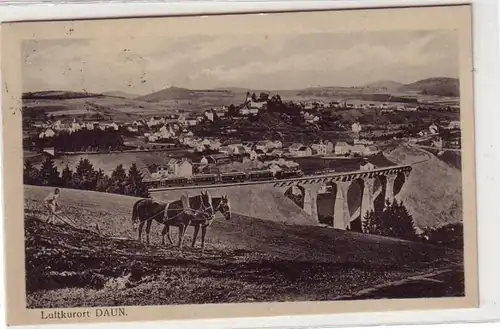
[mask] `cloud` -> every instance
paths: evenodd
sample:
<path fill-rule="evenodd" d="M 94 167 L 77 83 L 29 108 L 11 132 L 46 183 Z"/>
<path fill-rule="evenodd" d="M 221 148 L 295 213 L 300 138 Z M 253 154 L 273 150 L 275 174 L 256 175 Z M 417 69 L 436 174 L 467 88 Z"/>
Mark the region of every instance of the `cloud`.
<path fill-rule="evenodd" d="M 169 85 L 178 85 L 190 88 L 208 88 L 222 86 L 239 86 L 260 89 L 278 89 L 301 88 L 320 85 L 359 85 L 378 80 L 394 79 L 403 83 L 438 75 L 456 77 L 458 73 L 457 52 L 457 34 L 449 31 L 422 31 L 412 32 L 395 31 L 391 32 L 321 33 L 295 35 L 284 35 L 194 36 L 171 39 L 103 39 L 68 41 L 59 40 L 31 42 L 24 45 L 25 63 L 23 67 L 24 91 L 58 89 L 87 90 L 97 92 L 117 90 L 139 93 L 146 93 L 161 89 Z"/>

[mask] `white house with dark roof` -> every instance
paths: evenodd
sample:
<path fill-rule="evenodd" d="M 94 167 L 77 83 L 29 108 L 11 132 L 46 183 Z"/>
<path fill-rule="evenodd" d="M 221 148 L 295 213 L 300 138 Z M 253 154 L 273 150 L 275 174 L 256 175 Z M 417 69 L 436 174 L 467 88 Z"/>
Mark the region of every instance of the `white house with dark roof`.
<path fill-rule="evenodd" d="M 297 153 L 297 151 L 304 145 L 301 143 L 292 143 L 294 144 L 290 145 L 288 149 L 289 153 L 293 154 Z"/>
<path fill-rule="evenodd" d="M 312 149 L 309 147 L 302 145 L 297 151 L 295 155 L 298 157 L 302 157 L 311 156 L 312 154 Z"/>
<path fill-rule="evenodd" d="M 187 159 L 171 159 L 167 164 L 169 168 L 172 175 L 176 177 L 191 177 L 193 174 L 193 165 L 191 161 Z"/>
<path fill-rule="evenodd" d="M 336 143 L 335 146 L 334 151 L 335 149 L 335 154 L 340 155 L 346 154 L 350 152 L 351 148 L 351 146 L 346 142 L 342 141 Z"/>

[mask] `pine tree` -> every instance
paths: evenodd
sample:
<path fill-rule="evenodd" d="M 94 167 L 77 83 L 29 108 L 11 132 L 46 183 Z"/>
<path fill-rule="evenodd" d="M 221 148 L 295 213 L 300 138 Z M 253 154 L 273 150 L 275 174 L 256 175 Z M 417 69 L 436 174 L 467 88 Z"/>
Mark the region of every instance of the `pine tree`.
<path fill-rule="evenodd" d="M 109 192 L 114 193 L 121 194 L 125 194 L 125 187 L 127 180 L 127 174 L 125 170 L 124 169 L 122 164 L 119 164 L 113 172 L 112 171 L 110 182 L 110 186 L 108 190 Z"/>
<path fill-rule="evenodd" d="M 144 197 L 149 197 L 148 187 L 143 183 L 143 179 L 142 175 L 139 171 L 135 163 L 129 168 L 127 180 L 127 194 L 135 196 Z"/>
<path fill-rule="evenodd" d="M 39 170 L 35 167 L 34 167 L 32 163 L 28 161 L 26 161 L 24 165 L 23 176 L 23 182 L 24 184 L 33 185 L 39 185 L 40 183 L 40 174 Z"/>
<path fill-rule="evenodd" d="M 61 186 L 70 188 L 73 187 L 73 173 L 71 169 L 70 169 L 68 165 L 66 165 L 62 172 L 61 177 Z"/>
<path fill-rule="evenodd" d="M 121 183 L 126 181 L 127 179 L 127 174 L 122 164 L 119 164 L 113 172 L 112 171 L 111 179 L 116 182 L 120 182 Z"/>
<path fill-rule="evenodd" d="M 100 192 L 107 192 L 111 184 L 111 180 L 110 177 L 103 173 L 102 169 L 98 169 L 100 170 L 97 173 L 97 179 L 96 186 L 96 190 Z"/>
<path fill-rule="evenodd" d="M 87 190 L 95 190 L 97 181 L 97 173 L 94 168 L 91 162 L 87 159 L 81 158 L 79 164 L 77 165 L 75 174 L 73 175 L 75 188 Z"/>
<path fill-rule="evenodd" d="M 60 184 L 60 180 L 59 173 L 52 159 L 53 158 L 47 157 L 42 164 L 40 171 L 41 185 L 48 186 L 59 186 Z"/>

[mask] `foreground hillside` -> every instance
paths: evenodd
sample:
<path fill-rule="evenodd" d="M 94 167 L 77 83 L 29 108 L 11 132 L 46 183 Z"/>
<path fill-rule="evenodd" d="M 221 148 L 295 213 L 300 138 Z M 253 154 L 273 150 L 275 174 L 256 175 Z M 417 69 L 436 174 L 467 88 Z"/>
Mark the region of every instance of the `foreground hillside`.
<path fill-rule="evenodd" d="M 462 221 L 462 182 L 461 171 L 455 167 L 450 165 L 434 156 L 433 154 L 410 146 L 400 145 L 387 154 L 388 158 L 395 162 L 403 164 L 412 164 L 413 169 L 400 195 L 405 204 L 414 218 L 416 225 L 420 228 L 435 226 Z"/>
<path fill-rule="evenodd" d="M 25 217 L 28 308 L 122 305 L 149 305 L 185 303 L 322 300 L 376 297 L 394 297 L 458 296 L 463 294 L 462 254 L 456 250 L 443 249 L 421 244 L 312 226 L 288 225 L 234 214 L 230 222 L 218 218 L 207 233 L 207 249 L 204 255 L 188 246 L 183 254 L 173 247 L 159 247 L 159 227 L 155 225 L 152 231 L 152 247 L 136 241 L 130 220 L 130 209 L 136 198 L 85 191 L 63 190 L 61 200 L 68 215 L 82 226 L 89 227 L 96 222 L 100 225 L 101 235 L 63 225 L 49 225 L 39 219 L 46 219 L 41 211 L 40 201 L 47 192 L 48 188 L 25 186 Z M 410 294 L 403 289 L 406 284 L 413 287 Z M 186 245 L 190 244 L 191 228 Z M 437 276 L 439 280 L 428 280 Z"/>

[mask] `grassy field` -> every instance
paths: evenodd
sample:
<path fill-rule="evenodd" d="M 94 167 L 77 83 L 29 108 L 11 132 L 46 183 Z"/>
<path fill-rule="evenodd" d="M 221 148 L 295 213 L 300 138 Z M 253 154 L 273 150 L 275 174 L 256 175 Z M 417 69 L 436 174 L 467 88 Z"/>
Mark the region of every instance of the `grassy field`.
<path fill-rule="evenodd" d="M 97 221 L 101 228 L 101 235 L 62 224 L 50 225 L 45 223 L 40 202 L 50 188 L 25 186 L 25 213 L 27 288 L 27 304 L 29 308 L 113 306 L 124 305 L 163 305 L 170 304 L 351 299 L 434 296 L 438 290 L 447 296 L 459 296 L 463 294 L 462 252 L 457 250 L 439 248 L 428 245 L 313 226 L 290 225 L 233 214 L 231 221 L 217 219 L 207 233 L 207 251 L 203 254 L 189 247 L 191 232 L 189 228 L 185 251 L 181 255 L 176 248 L 159 246 L 159 227 L 155 225 L 152 232 L 152 246 L 137 242 L 130 220 L 130 210 L 135 198 L 87 191 L 63 190 L 61 198 L 66 213 L 83 227 L 89 227 Z M 442 275 L 440 290 L 425 283 L 414 294 L 404 293 L 402 286 L 413 286 L 420 281 L 411 277 Z M 449 279 L 445 278 L 442 273 L 448 273 Z"/>

